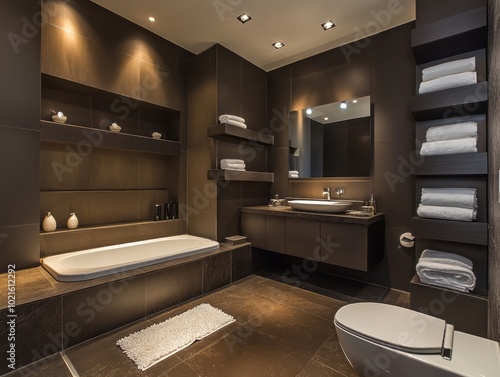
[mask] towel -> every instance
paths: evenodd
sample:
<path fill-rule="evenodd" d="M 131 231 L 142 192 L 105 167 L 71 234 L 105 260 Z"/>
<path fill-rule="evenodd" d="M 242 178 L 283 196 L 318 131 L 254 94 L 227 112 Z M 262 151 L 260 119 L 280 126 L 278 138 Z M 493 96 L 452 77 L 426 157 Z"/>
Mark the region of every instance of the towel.
<path fill-rule="evenodd" d="M 425 81 L 420 84 L 419 94 L 422 94 L 447 89 L 469 85 L 477 83 L 477 76 L 476 72 L 463 72 L 442 77 L 434 79 L 429 81 Z"/>
<path fill-rule="evenodd" d="M 417 213 L 419 217 L 425 218 L 440 219 L 444 220 L 465 221 L 475 221 L 477 214 L 477 209 L 472 208 L 468 208 L 447 206 L 435 206 L 420 204 L 417 209 Z"/>
<path fill-rule="evenodd" d="M 238 127 L 246 129 L 248 127 L 243 123 L 235 120 L 229 119 L 221 122 L 223 123 L 230 124 Z"/>
<path fill-rule="evenodd" d="M 228 120 L 233 120 L 241 123 L 245 123 L 245 119 L 235 115 L 226 114 L 222 114 L 224 115 L 219 116 L 219 121 L 223 123 L 228 123 Z"/>
<path fill-rule="evenodd" d="M 444 63 L 423 69 L 422 74 L 422 81 L 429 81 L 441 77 L 459 73 L 468 72 L 474 72 L 476 69 L 475 56 L 470 58 L 462 59 Z"/>
<path fill-rule="evenodd" d="M 441 155 L 455 154 L 466 153 L 477 153 L 477 137 L 471 137 L 469 138 L 437 141 L 427 142 L 422 143 L 420 153 L 422 156 Z"/>
<path fill-rule="evenodd" d="M 245 164 L 235 164 L 221 163 L 221 169 L 241 170 L 245 170 L 246 166 Z"/>
<path fill-rule="evenodd" d="M 245 162 L 244 160 L 240 159 L 221 159 L 220 162 L 221 164 L 225 163 L 230 164 L 244 164 Z"/>
<path fill-rule="evenodd" d="M 426 142 L 449 140 L 468 138 L 475 137 L 477 138 L 478 134 L 477 122 L 465 122 L 454 124 L 430 127 L 426 133 Z"/>
<path fill-rule="evenodd" d="M 477 190 L 474 188 L 422 188 L 421 195 L 421 204 L 429 206 L 443 206 L 458 207 L 474 209 L 478 209 L 477 198 Z"/>
<path fill-rule="evenodd" d="M 474 289 L 476 284 L 476 278 L 473 269 L 473 264 L 469 259 L 459 255 L 435 250 L 426 249 L 422 254 L 416 266 L 416 271 L 419 276 L 420 280 L 424 283 L 457 290 L 463 292 L 467 292 Z"/>

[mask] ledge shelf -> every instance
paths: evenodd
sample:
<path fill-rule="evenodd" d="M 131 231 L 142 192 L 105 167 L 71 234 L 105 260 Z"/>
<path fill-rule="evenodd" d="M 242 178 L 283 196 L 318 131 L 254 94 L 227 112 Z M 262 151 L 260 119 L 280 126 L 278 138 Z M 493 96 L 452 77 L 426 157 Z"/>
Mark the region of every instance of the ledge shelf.
<path fill-rule="evenodd" d="M 415 95 L 411 99 L 411 110 L 414 116 L 415 120 L 420 121 L 435 119 L 440 119 L 465 116 L 466 115 L 481 114 L 485 113 L 487 109 L 488 91 L 488 82 L 478 82 L 480 83 L 450 89 Z"/>
<path fill-rule="evenodd" d="M 89 142 L 96 147 L 103 147 L 135 151 L 168 155 L 180 155 L 180 142 L 158 139 L 137 135 L 118 133 L 99 129 L 59 123 L 41 120 L 41 140 L 46 141 L 59 142 L 78 143 L 84 141 Z M 95 135 L 96 139 L 88 135 Z"/>
<path fill-rule="evenodd" d="M 235 140 L 254 141 L 266 145 L 274 145 L 274 136 L 263 133 L 250 130 L 239 127 L 230 124 L 222 123 L 208 127 L 207 131 L 207 135 L 210 137 L 222 140 Z"/>
<path fill-rule="evenodd" d="M 446 18 L 423 26 L 412 30 L 412 46 L 413 52 L 417 65 L 470 51 L 481 49 L 486 47 L 487 39 L 487 16 L 486 7 L 481 7 L 476 9 Z"/>
<path fill-rule="evenodd" d="M 417 176 L 422 175 L 484 175 L 488 174 L 487 153 L 470 153 L 466 154 L 441 155 L 433 156 L 422 156 L 423 162 L 420 166 L 415 166 L 415 170 L 413 174 Z"/>
<path fill-rule="evenodd" d="M 266 182 L 274 182 L 274 174 L 266 172 L 240 171 L 234 170 L 212 169 L 207 171 L 207 177 L 209 180 L 226 181 L 243 181 Z"/>
<path fill-rule="evenodd" d="M 447 241 L 473 244 L 480 245 L 488 245 L 488 224 L 485 222 L 468 222 L 445 220 L 428 219 L 416 216 L 411 219 L 413 235 L 418 238 L 423 238 Z"/>

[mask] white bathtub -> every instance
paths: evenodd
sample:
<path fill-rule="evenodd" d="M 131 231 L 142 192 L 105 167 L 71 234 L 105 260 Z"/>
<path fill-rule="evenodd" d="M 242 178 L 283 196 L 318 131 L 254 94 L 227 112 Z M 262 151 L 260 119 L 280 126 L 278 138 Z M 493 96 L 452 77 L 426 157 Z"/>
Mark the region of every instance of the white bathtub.
<path fill-rule="evenodd" d="M 82 281 L 113 274 L 162 262 L 208 251 L 216 250 L 219 246 L 218 242 L 203 238 L 189 235 L 178 235 L 141 241 L 84 250 L 46 257 L 42 261 L 42 266 L 56 279 L 60 281 Z"/>

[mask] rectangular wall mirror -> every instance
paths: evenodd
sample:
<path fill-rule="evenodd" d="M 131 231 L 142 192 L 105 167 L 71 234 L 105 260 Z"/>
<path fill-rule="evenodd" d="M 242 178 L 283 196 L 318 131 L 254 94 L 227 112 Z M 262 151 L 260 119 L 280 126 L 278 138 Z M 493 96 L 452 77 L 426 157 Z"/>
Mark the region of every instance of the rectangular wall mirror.
<path fill-rule="evenodd" d="M 370 96 L 366 96 L 355 99 L 313 107 L 291 112 L 290 116 L 289 139 L 289 178 L 356 177 L 369 177 L 370 173 L 372 150 L 372 122 Z"/>

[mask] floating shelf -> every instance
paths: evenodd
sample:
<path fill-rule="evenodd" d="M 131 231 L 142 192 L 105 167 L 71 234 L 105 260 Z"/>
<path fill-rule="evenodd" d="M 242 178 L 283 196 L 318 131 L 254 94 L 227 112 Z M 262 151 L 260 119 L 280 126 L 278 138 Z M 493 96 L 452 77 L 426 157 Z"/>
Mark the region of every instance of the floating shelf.
<path fill-rule="evenodd" d="M 416 216 L 411 219 L 412 227 L 412 232 L 415 237 L 465 243 L 480 245 L 488 245 L 488 224 L 485 222 L 468 222 L 445 220 L 440 220 L 423 218 Z"/>
<path fill-rule="evenodd" d="M 207 135 L 210 137 L 222 140 L 240 140 L 253 141 L 257 142 L 261 144 L 270 145 L 274 145 L 274 136 L 263 133 L 250 130 L 235 126 L 230 124 L 223 123 L 208 127 L 207 131 Z"/>
<path fill-rule="evenodd" d="M 476 84 L 428 93 L 415 95 L 411 99 L 411 110 L 414 116 L 415 120 L 420 121 L 457 117 L 469 115 L 486 113 L 487 107 L 488 93 L 487 95 L 488 86 L 487 82 L 481 82 Z"/>
<path fill-rule="evenodd" d="M 241 171 L 231 170 L 215 169 L 207 171 L 207 177 L 209 180 L 230 181 L 243 181 L 266 182 L 274 182 L 274 174 L 266 172 Z"/>
<path fill-rule="evenodd" d="M 482 7 L 473 10 L 449 17 L 423 26 L 412 30 L 412 46 L 413 52 L 417 65 L 470 51 L 486 48 L 487 40 L 487 16 L 486 7 Z"/>
<path fill-rule="evenodd" d="M 424 162 L 420 165 L 415 167 L 414 175 L 484 175 L 488 174 L 488 168 L 487 153 L 470 153 L 466 154 L 441 155 L 433 156 L 422 156 Z"/>
<path fill-rule="evenodd" d="M 74 125 L 57 123 L 48 121 L 41 121 L 41 141 L 77 143 L 85 141 L 96 147 L 104 147 L 150 153 L 169 155 L 180 155 L 180 142 L 158 139 L 130 134 L 116 133 L 110 131 Z M 88 135 L 95 135 L 94 137 Z"/>

